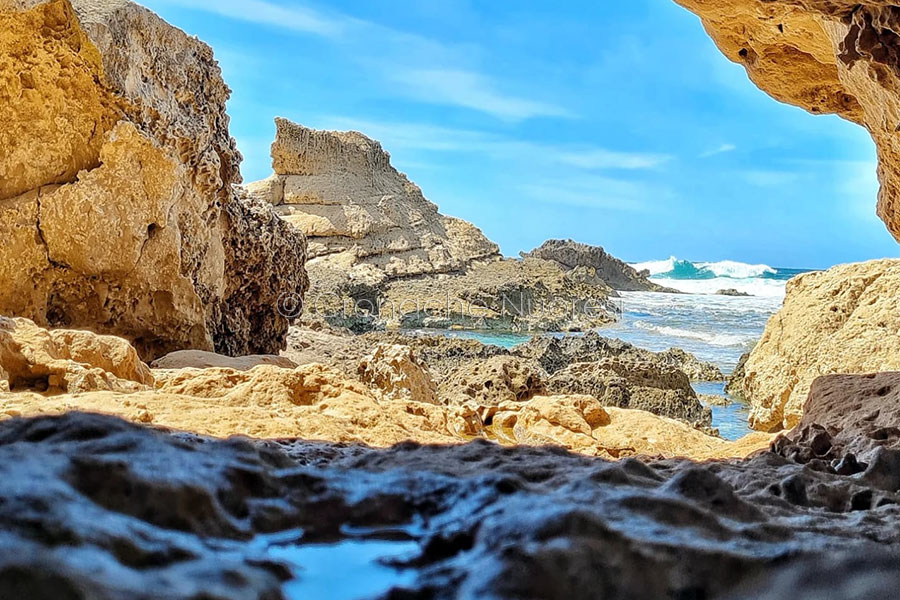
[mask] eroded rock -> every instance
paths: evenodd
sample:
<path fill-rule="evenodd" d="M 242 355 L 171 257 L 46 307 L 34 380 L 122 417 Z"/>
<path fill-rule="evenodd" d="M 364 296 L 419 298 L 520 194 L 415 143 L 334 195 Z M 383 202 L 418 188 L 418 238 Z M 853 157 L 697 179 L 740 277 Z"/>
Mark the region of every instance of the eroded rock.
<path fill-rule="evenodd" d="M 571 455 L 554 448 L 503 448 L 483 441 L 459 446 L 422 446 L 408 442 L 387 450 L 289 440 L 279 442 L 221 441 L 149 430 L 106 417 L 70 413 L 61 417 L 0 422 L 0 473 L 7 485 L 0 487 L 0 595 L 55 600 L 65 591 L 115 599 L 218 597 L 228 599 L 281 598 L 280 585 L 292 574 L 329 575 L 322 569 L 346 569 L 343 563 L 285 565 L 265 554 L 266 539 L 308 544 L 377 538 L 410 540 L 418 549 L 392 564 L 412 571 L 403 593 L 416 597 L 569 598 L 605 597 L 638 598 L 729 597 L 740 586 L 747 597 L 782 598 L 770 575 L 783 568 L 799 574 L 814 559 L 830 555 L 830 578 L 858 584 L 877 572 L 859 563 L 882 555 L 900 540 L 894 505 L 851 512 L 851 498 L 867 492 L 893 499 L 897 495 L 869 488 L 863 481 L 814 471 L 767 453 L 746 461 L 700 464 L 687 461 L 606 461 Z M 601 423 L 603 412 L 582 407 L 571 418 Z M 546 424 L 569 421 L 565 414 L 541 409 Z M 797 579 L 776 579 L 794 589 Z M 372 581 L 372 595 L 387 594 Z M 259 534 L 280 534 L 247 543 Z M 803 488 L 805 495 L 783 493 Z"/>
<path fill-rule="evenodd" d="M 306 289 L 304 237 L 280 222 L 266 205 L 268 219 L 231 188 L 240 181 L 240 156 L 229 133 L 225 104 L 229 93 L 209 47 L 166 23 L 151 12 L 126 0 L 22 0 L 0 4 L 0 121 L 5 125 L 0 134 L 0 277 L 9 284 L 0 288 L 0 313 L 30 318 L 40 325 L 88 328 L 129 338 L 144 358 L 152 359 L 174 350 L 192 348 L 235 354 L 281 350 L 289 320 L 278 313 L 276 301 L 284 292 L 302 297 Z"/>
<path fill-rule="evenodd" d="M 895 292 L 900 281 L 900 260 L 881 260 L 833 267 L 827 271 L 802 275 L 789 281 L 783 308 L 770 319 L 762 338 L 746 360 L 740 382 L 742 394 L 751 404 L 750 426 L 763 431 L 789 429 L 799 423 L 813 380 L 822 375 L 881 372 L 900 369 L 900 303 Z"/>
<path fill-rule="evenodd" d="M 49 393 L 74 393 L 100 390 L 133 391 L 153 386 L 154 379 L 149 369 L 140 359 L 137 353 L 125 340 L 111 336 L 100 336 L 86 331 L 64 330 L 48 331 L 38 327 L 31 321 L 21 318 L 11 319 L 0 317 L 0 380 L 4 380 L 5 391 L 26 389 Z"/>

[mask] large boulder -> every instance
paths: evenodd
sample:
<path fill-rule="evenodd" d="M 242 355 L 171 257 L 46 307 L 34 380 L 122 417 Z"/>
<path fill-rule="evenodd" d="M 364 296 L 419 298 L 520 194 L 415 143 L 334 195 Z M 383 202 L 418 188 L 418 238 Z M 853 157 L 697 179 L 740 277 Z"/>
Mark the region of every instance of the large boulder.
<path fill-rule="evenodd" d="M 555 373 L 548 381 L 547 390 L 554 394 L 586 394 L 597 398 L 604 406 L 642 410 L 666 417 L 681 420 L 699 428 L 712 428 L 711 410 L 704 407 L 690 384 L 688 376 L 682 371 L 667 365 L 623 356 L 604 358 L 591 362 L 575 363 Z"/>
<path fill-rule="evenodd" d="M 100 336 L 90 332 L 73 330 L 58 330 L 48 331 L 23 318 L 9 319 L 0 316 L 0 390 L 32 390 L 47 394 L 88 392 L 97 390 L 130 391 L 145 389 L 153 385 L 154 379 L 148 367 L 141 361 L 133 347 L 124 340 L 111 336 Z"/>
<path fill-rule="evenodd" d="M 256 206 L 232 190 L 240 180 L 240 156 L 229 133 L 225 104 L 230 93 L 208 46 L 169 25 L 149 11 L 126 0 L 5 0 L 0 4 L 0 123 L 0 247 L 0 313 L 29 318 L 42 325 L 88 328 L 129 338 L 146 360 L 186 347 L 234 354 L 280 350 L 289 320 L 278 313 L 276 300 L 285 293 L 301 297 L 306 288 L 304 237 L 272 216 L 270 206 Z"/>
<path fill-rule="evenodd" d="M 900 285 L 900 260 L 881 260 L 838 266 L 827 271 L 801 275 L 789 282 L 783 308 L 771 318 L 762 337 L 745 362 L 740 383 L 742 393 L 751 404 L 750 423 L 756 430 L 771 431 L 792 428 L 800 421 L 812 382 L 819 376 L 831 374 L 859 374 L 900 369 L 900 303 L 896 291 Z"/>
<path fill-rule="evenodd" d="M 500 249 L 471 224 L 439 214 L 437 207 L 426 199 L 419 188 L 391 165 L 390 156 L 379 143 L 357 132 L 317 131 L 280 118 L 276 120 L 277 133 L 272 148 L 274 176 L 247 186 L 251 195 L 272 204 L 283 218 L 305 234 L 310 242 L 310 256 L 322 263 L 350 268 L 375 266 L 381 277 L 391 278 L 459 271 L 475 261 L 496 259 Z"/>

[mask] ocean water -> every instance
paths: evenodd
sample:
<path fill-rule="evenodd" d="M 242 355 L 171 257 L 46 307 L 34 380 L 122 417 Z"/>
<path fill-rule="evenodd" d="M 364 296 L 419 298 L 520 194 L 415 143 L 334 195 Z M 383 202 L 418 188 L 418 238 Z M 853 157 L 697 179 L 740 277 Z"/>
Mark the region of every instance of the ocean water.
<path fill-rule="evenodd" d="M 621 300 L 623 316 L 620 322 L 598 331 L 602 336 L 618 338 L 643 348 L 659 352 L 676 346 L 694 354 L 702 360 L 714 363 L 727 375 L 731 374 L 742 355 L 751 349 L 760 338 L 768 321 L 782 306 L 787 281 L 809 270 L 749 264 L 732 261 L 710 262 L 694 262 L 672 258 L 633 264 L 637 270 L 650 270 L 651 280 L 661 285 L 679 290 L 683 294 L 667 294 L 643 292 L 623 292 Z M 749 432 L 747 407 L 733 398 L 733 403 L 725 407 L 713 407 L 713 423 L 727 439 L 736 439 Z M 488 343 L 511 347 L 529 340 L 526 335 L 470 332 L 454 332 L 461 337 L 472 337 Z M 695 385 L 699 393 L 725 396 L 723 383 Z M 751 295 L 747 297 L 719 296 L 716 291 L 732 289 Z"/>

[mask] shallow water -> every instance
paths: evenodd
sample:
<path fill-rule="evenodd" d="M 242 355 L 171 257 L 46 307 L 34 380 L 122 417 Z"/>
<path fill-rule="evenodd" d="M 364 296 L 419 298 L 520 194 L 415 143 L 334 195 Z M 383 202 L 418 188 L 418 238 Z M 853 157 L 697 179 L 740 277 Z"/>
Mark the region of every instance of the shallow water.
<path fill-rule="evenodd" d="M 381 597 L 393 589 L 411 585 L 416 577 L 415 571 L 391 566 L 392 561 L 407 559 L 418 554 L 419 546 L 416 542 L 406 541 L 366 540 L 351 539 L 331 544 L 303 544 L 275 545 L 268 548 L 267 553 L 269 557 L 286 563 L 291 566 L 295 579 L 285 584 L 284 593 L 289 600 L 327 599 L 332 600 L 365 600 Z"/>
<path fill-rule="evenodd" d="M 721 436 L 728 440 L 736 440 L 752 432 L 749 426 L 749 407 L 746 403 L 726 394 L 724 390 L 725 384 L 721 382 L 710 382 L 706 383 L 696 383 L 692 386 L 698 394 L 715 395 L 729 398 L 732 402 L 726 406 L 711 406 L 713 427 L 717 428 Z"/>

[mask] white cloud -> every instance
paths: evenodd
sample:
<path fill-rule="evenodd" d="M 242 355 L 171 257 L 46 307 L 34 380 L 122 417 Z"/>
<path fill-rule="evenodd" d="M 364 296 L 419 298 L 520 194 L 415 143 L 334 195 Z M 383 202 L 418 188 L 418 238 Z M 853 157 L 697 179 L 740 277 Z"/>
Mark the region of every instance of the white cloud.
<path fill-rule="evenodd" d="M 503 120 L 516 122 L 536 117 L 572 117 L 566 108 L 528 97 L 528 92 L 512 94 L 503 90 L 504 84 L 496 79 L 471 67 L 473 46 L 454 46 L 413 33 L 409 33 L 337 12 L 323 12 L 295 2 L 288 7 L 266 0 L 157 0 L 160 2 L 206 12 L 241 21 L 280 28 L 306 34 L 318 35 L 344 47 L 352 58 L 381 76 L 390 87 L 389 91 L 420 102 L 461 107 L 485 113 Z"/>
<path fill-rule="evenodd" d="M 585 169 L 597 170 L 616 169 L 627 170 L 652 169 L 670 161 L 673 157 L 669 155 L 645 153 L 634 153 L 616 152 L 603 149 L 589 149 L 582 152 L 562 153 L 558 156 L 561 162 Z"/>
<path fill-rule="evenodd" d="M 668 190 L 661 190 L 654 186 L 637 181 L 598 176 L 585 176 L 545 180 L 519 185 L 519 191 L 531 199 L 548 204 L 558 205 L 562 204 L 576 207 L 614 211 L 635 212 L 644 212 L 650 210 L 651 206 L 648 200 L 657 200 L 663 197 L 672 197 Z"/>
<path fill-rule="evenodd" d="M 344 17 L 330 17 L 310 8 L 294 5 L 289 8 L 264 0 L 158 0 L 162 3 L 199 10 L 237 20 L 272 26 L 329 37 L 340 37 L 355 20 Z"/>
<path fill-rule="evenodd" d="M 457 152 L 474 153 L 495 159 L 519 163 L 537 158 L 543 163 L 572 167 L 585 171 L 622 170 L 638 170 L 651 169 L 675 159 L 669 155 L 636 152 L 632 153 L 615 151 L 595 146 L 571 147 L 546 144 L 516 139 L 481 131 L 451 128 L 421 123 L 380 122 L 332 116 L 319 119 L 317 125 L 330 129 L 355 130 L 380 141 L 387 150 L 398 149 L 432 152 Z"/>
<path fill-rule="evenodd" d="M 741 173 L 741 175 L 746 182 L 757 187 L 779 187 L 792 184 L 796 182 L 802 177 L 803 173 L 788 171 L 766 170 L 749 170 Z"/>
<path fill-rule="evenodd" d="M 505 120 L 519 121 L 541 116 L 562 117 L 572 117 L 572 113 L 561 107 L 529 99 L 503 93 L 495 89 L 495 82 L 481 73 L 458 69 L 408 69 L 392 72 L 390 76 L 395 82 L 407 90 L 410 95 L 419 100 L 431 103 L 464 107 L 486 113 Z"/>
<path fill-rule="evenodd" d="M 708 158 L 717 155 L 732 152 L 737 150 L 737 146 L 729 143 L 725 143 L 715 149 L 700 154 L 700 158 Z"/>

